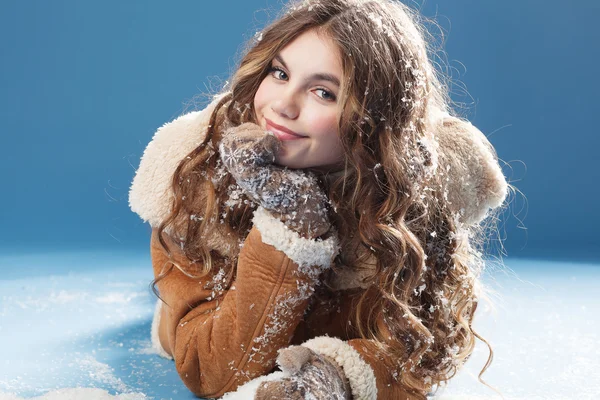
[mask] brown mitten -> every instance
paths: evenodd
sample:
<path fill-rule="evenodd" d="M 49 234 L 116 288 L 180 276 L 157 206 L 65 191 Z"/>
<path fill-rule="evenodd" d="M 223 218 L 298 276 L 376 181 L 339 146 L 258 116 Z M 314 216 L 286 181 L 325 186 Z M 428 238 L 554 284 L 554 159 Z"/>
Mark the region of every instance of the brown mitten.
<path fill-rule="evenodd" d="M 290 346 L 279 351 L 277 362 L 283 371 L 289 373 L 288 377 L 278 380 L 265 382 L 260 385 L 255 396 L 255 400 L 300 400 L 304 399 L 327 400 L 350 400 L 352 396 L 350 387 L 342 368 L 332 359 L 326 356 L 320 355 L 305 346 Z"/>
<path fill-rule="evenodd" d="M 259 126 L 253 123 L 246 123 L 229 129 L 222 138 L 219 148 L 223 163 L 245 193 L 261 206 L 285 223 L 287 227 L 306 238 L 316 238 L 327 232 L 331 227 L 327 214 L 328 199 L 320 187 L 315 176 L 308 171 L 287 169 L 273 164 L 276 152 L 280 149 L 279 139 L 264 130 Z"/>

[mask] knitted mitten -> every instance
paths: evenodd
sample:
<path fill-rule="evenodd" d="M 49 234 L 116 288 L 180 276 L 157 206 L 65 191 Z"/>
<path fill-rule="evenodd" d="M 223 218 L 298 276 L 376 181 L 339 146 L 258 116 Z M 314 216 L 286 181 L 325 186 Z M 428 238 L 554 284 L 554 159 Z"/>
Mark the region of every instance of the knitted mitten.
<path fill-rule="evenodd" d="M 290 346 L 279 351 L 277 362 L 283 371 L 289 373 L 288 377 L 281 379 L 262 383 L 255 394 L 255 400 L 300 400 L 304 399 L 327 400 L 350 400 L 352 396 L 350 387 L 342 369 L 334 360 L 326 356 L 320 355 L 305 346 Z"/>
<path fill-rule="evenodd" d="M 280 148 L 280 141 L 272 134 L 267 132 L 254 123 L 246 123 L 229 129 L 222 138 L 219 148 L 222 160 L 226 168 L 246 194 L 261 206 L 285 223 L 287 227 L 306 238 L 315 238 L 321 236 L 329 230 L 331 225 L 327 215 L 328 198 L 319 186 L 316 176 L 309 172 L 302 170 L 293 170 L 274 165 L 275 155 Z"/>

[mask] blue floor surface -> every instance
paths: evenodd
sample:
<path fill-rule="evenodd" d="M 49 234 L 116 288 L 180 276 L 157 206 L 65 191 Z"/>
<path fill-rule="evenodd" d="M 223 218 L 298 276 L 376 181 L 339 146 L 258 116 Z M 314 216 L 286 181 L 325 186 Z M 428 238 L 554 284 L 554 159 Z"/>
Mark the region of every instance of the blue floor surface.
<path fill-rule="evenodd" d="M 70 253 L 0 256 L 0 356 L 0 398 L 8 398 L 9 393 L 22 398 L 37 397 L 61 388 L 102 388 L 112 395 L 131 393 L 150 399 L 196 399 L 180 381 L 173 363 L 152 353 L 150 342 L 150 328 L 155 299 L 148 286 L 152 277 L 149 254 Z M 494 299 L 495 312 L 485 303 L 481 304 L 474 327 L 494 348 L 494 361 L 482 379 L 501 391 L 507 399 L 600 399 L 600 352 L 598 336 L 600 329 L 600 297 L 596 294 L 600 284 L 600 264 L 507 259 L 504 269 L 490 268 L 484 276 L 484 282 L 499 293 Z M 493 391 L 476 380 L 488 357 L 487 347 L 478 340 L 474 354 L 464 368 L 436 398 L 443 399 L 500 399 Z"/>

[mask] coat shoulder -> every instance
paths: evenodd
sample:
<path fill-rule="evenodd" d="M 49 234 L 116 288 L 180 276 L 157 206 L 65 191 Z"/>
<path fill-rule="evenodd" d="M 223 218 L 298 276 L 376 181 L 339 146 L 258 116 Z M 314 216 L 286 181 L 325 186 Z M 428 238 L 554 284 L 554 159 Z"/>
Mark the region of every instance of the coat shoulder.
<path fill-rule="evenodd" d="M 174 172 L 183 158 L 197 147 L 204 139 L 212 113 L 223 95 L 214 98 L 212 102 L 204 109 L 187 113 L 165 124 L 158 129 L 145 149 L 134 177 L 129 192 L 129 206 L 144 222 L 148 222 L 152 227 L 156 227 L 170 214 L 172 198 L 171 183 Z"/>

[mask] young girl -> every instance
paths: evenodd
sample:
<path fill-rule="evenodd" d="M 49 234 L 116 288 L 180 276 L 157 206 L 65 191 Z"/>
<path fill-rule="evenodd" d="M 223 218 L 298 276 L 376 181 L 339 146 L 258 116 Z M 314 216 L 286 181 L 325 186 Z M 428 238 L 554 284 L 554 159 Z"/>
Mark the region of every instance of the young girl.
<path fill-rule="evenodd" d="M 290 4 L 276 21 L 263 30 L 246 52 L 230 83 L 204 110 L 186 114 L 159 129 L 145 151 L 130 191 L 130 207 L 152 225 L 151 254 L 159 297 L 152 329 L 152 341 L 162 355 L 173 359 L 183 382 L 197 396 L 215 398 L 237 390 L 240 398 L 273 399 L 424 399 L 436 385 L 448 381 L 471 355 L 476 335 L 471 326 L 480 293 L 479 282 L 483 256 L 476 248 L 487 216 L 504 202 L 508 186 L 500 170 L 495 153 L 485 136 L 468 122 L 450 115 L 448 94 L 430 61 L 422 27 L 412 9 L 392 0 L 317 0 Z"/>

